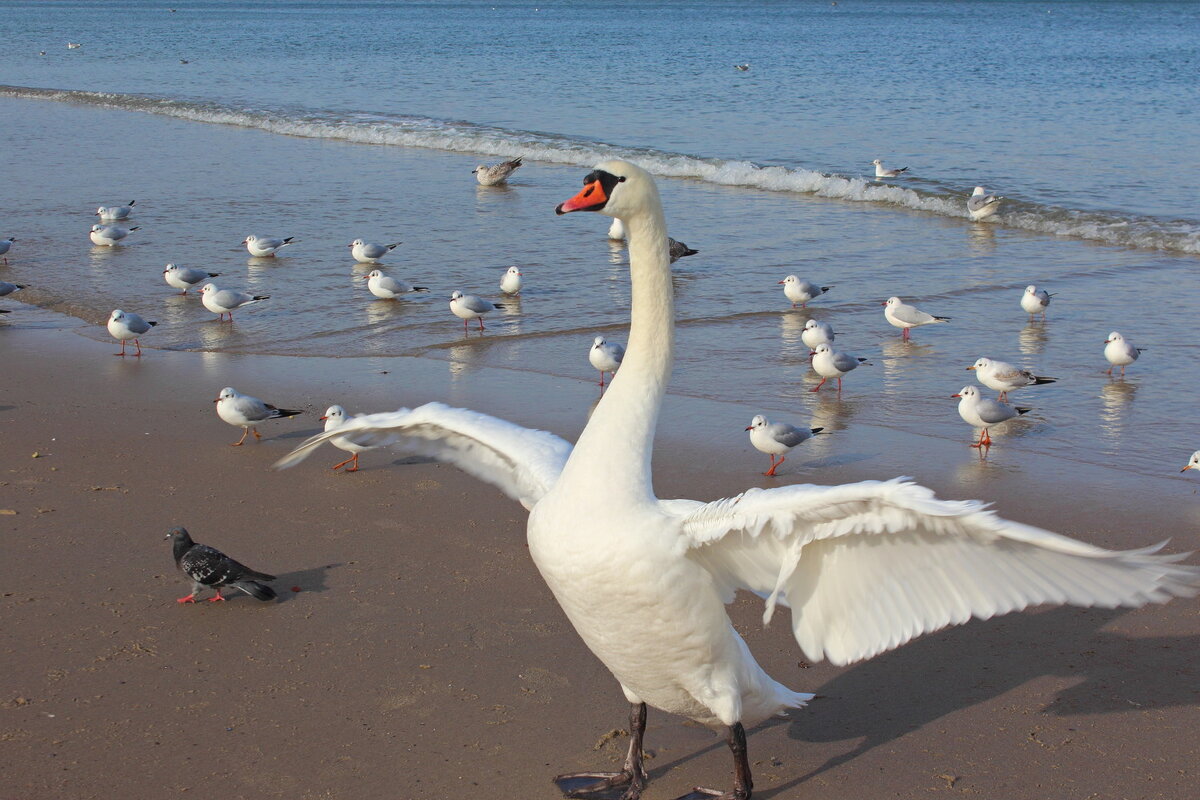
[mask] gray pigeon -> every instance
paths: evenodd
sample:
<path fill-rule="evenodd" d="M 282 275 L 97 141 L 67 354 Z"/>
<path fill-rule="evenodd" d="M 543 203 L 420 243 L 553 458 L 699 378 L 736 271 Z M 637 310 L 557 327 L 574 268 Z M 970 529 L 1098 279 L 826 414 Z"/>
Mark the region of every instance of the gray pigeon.
<path fill-rule="evenodd" d="M 193 582 L 192 593 L 176 601 L 180 603 L 195 603 L 197 595 L 207 587 L 212 587 L 216 593 L 215 597 L 209 598 L 209 602 L 224 601 L 221 591 L 222 586 L 232 586 L 262 601 L 274 599 L 277 595 L 273 589 L 259 581 L 274 581 L 275 576 L 255 571 L 209 546 L 194 543 L 186 529 L 182 527 L 174 527 L 164 537 L 172 540 L 174 557 L 177 565 Z"/>

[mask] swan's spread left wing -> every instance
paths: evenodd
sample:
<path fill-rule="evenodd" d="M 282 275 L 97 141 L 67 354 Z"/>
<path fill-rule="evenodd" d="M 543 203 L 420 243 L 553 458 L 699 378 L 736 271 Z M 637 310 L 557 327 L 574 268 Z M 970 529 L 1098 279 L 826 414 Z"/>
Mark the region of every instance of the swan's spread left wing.
<path fill-rule="evenodd" d="M 529 509 L 534 505 L 557 480 L 573 446 L 550 432 L 525 428 L 491 416 L 434 402 L 412 409 L 357 416 L 336 429 L 313 436 L 275 464 L 276 469 L 291 467 L 303 460 L 325 441 L 338 436 L 353 437 L 365 433 L 384 434 L 395 438 L 394 447 L 413 454 L 424 455 L 454 464 L 475 477 L 496 486 Z"/>
<path fill-rule="evenodd" d="M 845 664 L 894 648 L 921 634 L 976 617 L 983 619 L 1045 602 L 1084 606 L 1134 606 L 1200 592 L 1200 569 L 1175 563 L 1187 555 L 1155 555 L 1160 546 L 1130 551 L 1110 551 L 1034 527 L 1003 520 L 977 502 L 941 501 L 924 487 L 898 480 L 829 487 L 796 486 L 759 490 L 702 505 L 669 500 L 661 508 L 679 519 L 683 540 L 691 556 L 708 568 L 729 599 L 738 587 L 767 596 L 766 622 L 778 602 L 791 606 L 794 635 L 808 659 Z"/>

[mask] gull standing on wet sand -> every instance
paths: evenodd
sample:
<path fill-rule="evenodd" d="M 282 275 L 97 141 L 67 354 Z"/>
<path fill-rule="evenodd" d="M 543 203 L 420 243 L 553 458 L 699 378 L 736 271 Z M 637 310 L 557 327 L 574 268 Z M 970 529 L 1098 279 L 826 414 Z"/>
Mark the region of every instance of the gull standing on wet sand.
<path fill-rule="evenodd" d="M 231 387 L 225 387 L 214 401 L 218 415 L 224 421 L 233 426 L 243 428 L 242 438 L 230 446 L 241 446 L 248 433 L 252 432 L 256 440 L 261 440 L 262 436 L 257 430 L 256 424 L 268 420 L 285 418 L 301 414 L 301 410 L 280 409 L 257 398 L 239 393 Z"/>
<path fill-rule="evenodd" d="M 1003 198 L 987 194 L 984 186 L 976 186 L 967 202 L 967 210 L 971 221 L 983 221 L 996 213 Z"/>
<path fill-rule="evenodd" d="M 180 294 L 187 294 L 187 290 L 198 285 L 207 279 L 219 277 L 221 273 L 214 273 L 186 267 L 182 267 L 172 263 L 168 263 L 163 272 L 164 281 L 172 287 L 181 289 Z"/>
<path fill-rule="evenodd" d="M 362 239 L 356 239 L 347 246 L 351 248 L 352 257 L 359 263 L 372 263 L 376 262 L 392 250 L 399 246 L 403 242 L 398 242 L 390 244 L 379 244 L 366 242 Z"/>
<path fill-rule="evenodd" d="M 605 384 L 605 373 L 611 373 L 615 378 L 615 373 L 624 359 L 625 351 L 624 346 L 616 342 L 608 342 L 603 336 L 596 336 L 589 352 L 589 363 L 600 372 L 599 384 L 602 388 Z"/>
<path fill-rule="evenodd" d="M 141 357 L 139 337 L 158 324 L 156 321 L 147 321 L 135 313 L 118 310 L 113 310 L 107 323 L 107 329 L 112 336 L 121 342 L 121 351 L 113 355 L 125 357 L 126 342 L 132 338 L 137 349 L 134 357 Z"/>
<path fill-rule="evenodd" d="M 872 162 L 875 167 L 875 178 L 882 178 L 886 177 L 891 178 L 898 177 L 904 172 L 908 170 L 907 166 L 900 168 L 885 168 L 881 159 L 876 159 Z"/>
<path fill-rule="evenodd" d="M 981 357 L 971 366 L 965 368 L 969 371 L 975 371 L 978 382 L 1001 393 L 997 399 L 1002 402 L 1007 400 L 1007 392 L 1027 386 L 1047 384 L 1058 380 L 1054 378 L 1036 376 L 1030 370 L 1023 370 L 1007 362 Z"/>
<path fill-rule="evenodd" d="M 522 158 L 518 157 L 512 160 L 493 165 L 480 165 L 471 171 L 475 174 L 479 184 L 485 186 L 492 186 L 505 183 L 511 174 L 522 165 Z"/>
<path fill-rule="evenodd" d="M 1127 341 L 1119 332 L 1112 331 L 1105 341 L 1104 356 L 1111 365 L 1107 373 L 1111 377 L 1114 367 L 1121 366 L 1121 377 L 1124 377 L 1125 367 L 1135 362 L 1144 348 L 1137 348 Z"/>
<path fill-rule="evenodd" d="M 1028 285 L 1021 298 L 1020 303 L 1023 310 L 1028 314 L 1031 322 L 1035 315 L 1040 313 L 1044 321 L 1046 314 L 1046 309 L 1054 293 L 1050 293 L 1033 285 Z"/>
<path fill-rule="evenodd" d="M 934 316 L 905 303 L 898 297 L 893 296 L 883 303 L 885 318 L 893 326 L 902 329 L 904 339 L 910 339 L 910 329 L 915 327 L 949 321 L 950 317 Z"/>
<path fill-rule="evenodd" d="M 262 237 L 255 235 L 248 235 L 242 242 L 246 247 L 251 256 L 258 257 L 273 257 L 278 250 L 294 242 L 294 237 L 281 238 Z"/>
<path fill-rule="evenodd" d="M 132 199 L 127 205 L 121 206 L 102 206 L 98 207 L 95 213 L 102 221 L 118 221 L 126 219 L 131 215 L 136 201 Z"/>
<path fill-rule="evenodd" d="M 802 309 L 810 301 L 829 291 L 833 286 L 821 286 L 809 281 L 800 279 L 795 275 L 790 275 L 777 283 L 784 286 L 784 294 L 792 304 L 792 308 L 796 308 L 798 303 Z"/>
<path fill-rule="evenodd" d="M 750 440 L 753 446 L 761 452 L 769 455 L 771 461 L 769 470 L 762 475 L 767 476 L 775 476 L 777 467 L 783 463 L 786 455 L 790 450 L 821 432 L 824 428 L 798 428 L 790 424 L 781 422 L 769 423 L 763 415 L 756 415 L 745 430 L 750 432 Z M 779 460 L 774 459 L 778 454 Z"/>
<path fill-rule="evenodd" d="M 428 287 L 419 287 L 389 276 L 378 269 L 374 269 L 363 278 L 367 281 L 368 290 L 376 297 L 384 300 L 396 299 L 404 294 L 416 292 L 429 292 Z"/>
<path fill-rule="evenodd" d="M 468 321 L 472 319 L 478 319 L 480 331 L 484 330 L 483 315 L 497 309 L 504 309 L 504 304 L 491 302 L 474 295 L 466 295 L 456 289 L 451 296 L 449 306 L 453 314 L 464 320 L 464 332 L 468 330 Z"/>
<path fill-rule="evenodd" d="M 841 377 L 863 364 L 872 365 L 867 358 L 858 357 L 842 352 L 835 352 L 829 344 L 822 343 L 815 348 L 812 354 L 811 364 L 814 371 L 821 375 L 822 379 L 817 386 L 808 391 L 816 393 L 822 387 L 828 378 L 833 377 L 837 378 L 837 391 L 841 393 L 842 385 Z"/>
<path fill-rule="evenodd" d="M 229 323 L 233 321 L 231 311 L 269 299 L 270 296 L 262 295 L 252 295 L 248 293 L 230 289 L 220 289 L 215 284 L 209 283 L 204 286 L 201 291 L 202 304 L 210 311 L 218 314 L 218 322 L 222 319 L 225 314 L 229 314 Z"/>
<path fill-rule="evenodd" d="M 961 391 L 950 397 L 960 399 L 958 411 L 962 419 L 970 425 L 981 430 L 978 442 L 971 444 L 973 448 L 990 447 L 992 442 L 988 432 L 988 428 L 1028 412 L 1030 408 L 1011 406 L 989 398 L 983 398 L 976 386 L 965 386 Z"/>
<path fill-rule="evenodd" d="M 112 247 L 116 245 L 133 231 L 139 230 L 140 226 L 135 226 L 127 229 L 119 226 L 111 225 L 101 225 L 97 224 L 92 226 L 90 234 L 90 239 L 95 245 Z"/>

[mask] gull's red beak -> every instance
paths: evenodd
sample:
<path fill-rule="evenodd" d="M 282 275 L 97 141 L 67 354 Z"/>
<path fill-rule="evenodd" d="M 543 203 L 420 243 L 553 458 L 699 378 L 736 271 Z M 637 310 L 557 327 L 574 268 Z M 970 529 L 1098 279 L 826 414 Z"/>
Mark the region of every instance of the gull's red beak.
<path fill-rule="evenodd" d="M 959 393 L 958 393 L 951 395 L 951 398 L 960 398 L 963 396 Z"/>
<path fill-rule="evenodd" d="M 320 421 L 324 421 L 328 419 L 328 417 L 326 416 L 322 416 L 317 419 Z"/>
<path fill-rule="evenodd" d="M 785 280 L 777 281 L 778 285 L 782 285 L 786 283 L 786 281 Z"/>
<path fill-rule="evenodd" d="M 752 425 L 746 427 L 745 430 L 748 431 L 752 430 L 754 426 Z"/>
<path fill-rule="evenodd" d="M 607 196 L 601 182 L 597 179 L 585 185 L 579 193 L 556 208 L 556 214 L 560 215 L 574 211 L 599 209 L 607 202 Z"/>

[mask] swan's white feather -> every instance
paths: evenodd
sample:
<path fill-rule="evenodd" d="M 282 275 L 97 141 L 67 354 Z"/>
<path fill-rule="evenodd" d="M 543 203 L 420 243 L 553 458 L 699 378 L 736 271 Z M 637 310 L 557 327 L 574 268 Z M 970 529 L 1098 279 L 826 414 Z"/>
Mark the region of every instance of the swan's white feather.
<path fill-rule="evenodd" d="M 357 416 L 336 429 L 313 436 L 275 464 L 276 470 L 294 466 L 331 438 L 372 432 L 396 436 L 394 448 L 452 463 L 475 477 L 496 486 L 528 509 L 541 499 L 557 479 L 572 449 L 570 443 L 551 433 L 527 428 L 484 414 L 433 402 L 411 409 Z"/>
<path fill-rule="evenodd" d="M 871 657 L 926 633 L 976 617 L 985 619 L 1045 602 L 1107 607 L 1165 601 L 1176 595 L 1189 596 L 1200 591 L 1196 570 L 1174 564 L 1187 555 L 1156 555 L 1159 546 L 1127 551 L 1111 551 L 1027 525 L 1003 520 L 976 501 L 939 501 L 929 489 L 899 479 L 828 487 L 801 485 L 749 492 L 698 506 L 672 503 L 666 509 L 681 516 L 681 531 L 691 554 L 713 574 L 730 600 L 735 589 L 747 589 L 768 597 L 764 622 L 770 621 L 776 602 L 791 606 L 793 631 L 805 655 L 814 661 L 826 658 L 839 665 Z"/>

